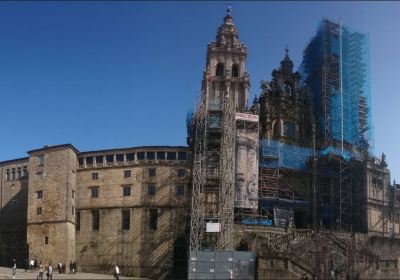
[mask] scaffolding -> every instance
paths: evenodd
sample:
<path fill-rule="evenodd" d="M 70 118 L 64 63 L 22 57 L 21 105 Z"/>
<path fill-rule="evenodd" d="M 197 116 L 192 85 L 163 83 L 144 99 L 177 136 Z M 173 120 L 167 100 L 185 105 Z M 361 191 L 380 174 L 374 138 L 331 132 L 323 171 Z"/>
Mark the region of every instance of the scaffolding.
<path fill-rule="evenodd" d="M 303 54 L 303 61 L 300 69 L 303 77 L 301 82 L 312 90 L 316 115 L 319 120 L 319 131 L 322 142 L 322 148 L 333 147 L 348 151 L 359 156 L 365 150 L 373 154 L 373 135 L 370 105 L 369 41 L 368 35 L 360 33 L 342 25 L 325 19 L 321 22 L 317 34 L 309 43 Z"/>
<path fill-rule="evenodd" d="M 314 111 L 318 121 L 317 149 L 320 150 L 319 158 L 315 166 L 316 176 L 315 181 L 317 185 L 315 192 L 317 203 L 317 213 L 320 224 L 333 223 L 339 229 L 350 229 L 354 221 L 352 206 L 354 207 L 354 194 L 359 184 L 358 180 L 360 176 L 358 167 L 367 156 L 373 153 L 373 135 L 370 106 L 369 36 L 356 31 L 339 23 L 324 19 L 320 24 L 316 36 L 310 41 L 303 54 L 303 61 L 299 69 L 302 74 L 302 85 L 311 89 L 314 106 Z"/>
<path fill-rule="evenodd" d="M 294 212 L 309 213 L 308 217 L 296 222 L 298 226 L 305 226 L 311 222 L 315 228 L 333 229 L 350 231 L 361 228 L 360 217 L 357 208 L 360 204 L 363 181 L 363 162 L 355 158 L 347 151 L 342 157 L 340 149 L 331 147 L 321 151 L 314 149 L 296 146 L 269 139 L 262 139 L 260 153 L 259 207 L 260 213 L 265 216 L 265 219 L 274 220 L 276 226 L 292 226 Z M 276 215 L 286 215 L 287 223 L 282 223 Z"/>
<path fill-rule="evenodd" d="M 218 250 L 233 250 L 234 218 L 235 183 L 235 143 L 236 131 L 234 99 L 229 96 L 229 90 L 223 98 L 223 108 L 222 131 L 222 139 L 220 157 L 220 166 L 223 171 L 221 174 L 221 182 L 219 190 L 219 208 L 218 206 L 220 221 L 220 228 L 221 232 L 219 236 L 218 245 Z"/>
<path fill-rule="evenodd" d="M 260 166 L 259 171 L 260 175 L 259 186 L 259 201 L 260 214 L 265 216 L 272 226 L 272 219 L 276 226 L 292 226 L 294 218 L 294 211 L 307 212 L 309 205 L 309 196 L 307 186 L 310 186 L 310 159 L 313 154 L 313 150 L 309 148 L 305 148 L 283 143 L 279 141 L 270 139 L 263 139 L 261 142 L 260 157 Z M 301 223 L 305 225 L 307 221 Z"/>
<path fill-rule="evenodd" d="M 193 144 L 194 148 L 193 153 L 193 180 L 192 195 L 191 216 L 190 239 L 190 251 L 196 251 L 200 249 L 204 231 L 204 188 L 206 175 L 207 165 L 206 153 L 207 149 L 207 118 L 208 91 L 202 91 L 199 98 L 196 111 L 192 120 L 191 131 L 194 132 L 195 139 Z"/>
<path fill-rule="evenodd" d="M 227 91 L 211 91 L 212 82 L 205 81 L 206 90 L 202 92 L 192 121 L 187 130 L 193 134 L 189 141 L 193 149 L 193 178 L 190 247 L 191 251 L 197 251 L 205 249 L 220 250 L 233 250 L 235 183 L 235 142 L 236 132 L 234 96 Z"/>

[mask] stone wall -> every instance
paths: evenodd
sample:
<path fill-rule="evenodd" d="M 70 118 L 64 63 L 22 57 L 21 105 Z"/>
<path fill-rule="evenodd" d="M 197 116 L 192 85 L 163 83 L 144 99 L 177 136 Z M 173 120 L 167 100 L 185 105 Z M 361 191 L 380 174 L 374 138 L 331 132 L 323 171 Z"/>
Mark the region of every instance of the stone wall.
<path fill-rule="evenodd" d="M 12 259 L 15 258 L 19 267 L 22 267 L 27 256 L 26 233 L 27 209 L 28 185 L 28 158 L 23 158 L 4 162 L 0 162 L 0 242 L 0 265 L 5 266 L 9 266 Z"/>
<path fill-rule="evenodd" d="M 125 156 L 125 161 L 120 163 L 116 162 L 109 164 L 104 163 L 82 166 L 77 173 L 77 212 L 80 218 L 79 223 L 79 228 L 76 232 L 76 258 L 78 266 L 82 271 L 111 273 L 116 262 L 120 268 L 123 275 L 142 277 L 151 277 L 160 278 L 172 273 L 173 267 L 174 243 L 177 238 L 182 237 L 186 238 L 186 232 L 189 196 L 188 188 L 190 175 L 188 160 L 146 160 L 140 161 L 136 158 L 131 162 L 127 161 Z M 130 215 L 129 229 L 122 229 L 122 211 L 129 211 Z M 99 230 L 93 228 L 92 211 L 96 211 L 99 215 Z M 150 217 L 157 212 L 157 227 L 150 228 Z M 183 195 L 177 195 L 177 186 L 182 186 L 184 190 Z M 99 154 L 87 155 L 81 162 L 86 162 L 89 157 L 99 156 Z M 155 194 L 149 193 L 149 186 L 155 186 Z M 130 187 L 130 195 L 124 194 L 124 187 Z M 117 153 L 132 153 L 138 151 L 126 150 Z M 179 170 L 184 170 L 184 176 L 179 176 Z M 92 191 L 93 187 L 97 189 L 97 197 Z M 155 174 L 151 174 L 150 169 L 155 170 Z M 185 148 L 178 151 L 186 151 Z"/>
<path fill-rule="evenodd" d="M 29 152 L 30 156 L 29 161 L 30 178 L 29 182 L 28 199 L 28 212 L 27 239 L 29 246 L 29 257 L 41 260 L 46 263 L 51 262 L 54 264 L 59 262 L 66 263 L 75 258 L 75 194 L 72 192 L 76 190 L 76 170 L 77 164 L 76 149 L 69 145 L 60 145 L 62 146 L 47 147 Z"/>

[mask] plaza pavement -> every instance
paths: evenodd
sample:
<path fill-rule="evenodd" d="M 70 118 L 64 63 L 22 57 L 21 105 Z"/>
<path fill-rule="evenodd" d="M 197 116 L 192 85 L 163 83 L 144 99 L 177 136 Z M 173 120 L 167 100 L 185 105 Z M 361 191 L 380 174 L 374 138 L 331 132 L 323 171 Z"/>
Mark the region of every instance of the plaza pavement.
<path fill-rule="evenodd" d="M 82 279 L 80 280 L 89 279 L 114 279 L 113 275 L 100 274 L 88 273 L 78 272 L 75 274 L 59 274 L 56 270 L 53 274 L 53 279 Z M 37 279 L 38 273 L 37 271 L 32 273 L 28 271 L 26 273 L 24 269 L 17 269 L 16 275 L 15 279 Z M 0 267 L 0 279 L 12 279 L 12 272 L 11 268 L 4 267 Z M 146 279 L 142 278 L 126 277 L 120 276 L 120 279 Z M 46 273 L 45 272 L 42 279 L 47 280 Z"/>

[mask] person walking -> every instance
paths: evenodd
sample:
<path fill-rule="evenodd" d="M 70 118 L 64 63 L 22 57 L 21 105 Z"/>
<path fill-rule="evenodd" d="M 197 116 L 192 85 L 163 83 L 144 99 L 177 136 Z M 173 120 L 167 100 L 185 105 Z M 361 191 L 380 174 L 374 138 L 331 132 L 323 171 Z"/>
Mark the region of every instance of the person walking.
<path fill-rule="evenodd" d="M 44 269 L 42 261 L 40 261 L 39 267 L 39 271 L 38 280 L 43 280 L 43 275 Z"/>
<path fill-rule="evenodd" d="M 77 265 L 75 261 L 74 261 L 72 265 L 73 274 L 75 274 L 77 270 Z"/>
<path fill-rule="evenodd" d="M 34 259 L 31 259 L 30 262 L 30 270 L 32 274 L 34 270 Z"/>
<path fill-rule="evenodd" d="M 119 276 L 120 270 L 118 266 L 117 265 L 116 263 L 115 265 L 114 272 L 114 276 L 116 280 L 119 280 Z"/>
<path fill-rule="evenodd" d="M 51 263 L 49 263 L 47 271 L 47 280 L 52 280 L 53 269 Z"/>
<path fill-rule="evenodd" d="M 38 263 L 36 259 L 34 259 L 34 270 L 35 272 L 38 267 Z"/>
<path fill-rule="evenodd" d="M 16 261 L 17 260 L 13 259 L 12 264 L 12 278 L 15 279 L 16 273 Z"/>
<path fill-rule="evenodd" d="M 72 260 L 70 260 L 69 267 L 69 273 L 72 274 L 73 266 Z"/>

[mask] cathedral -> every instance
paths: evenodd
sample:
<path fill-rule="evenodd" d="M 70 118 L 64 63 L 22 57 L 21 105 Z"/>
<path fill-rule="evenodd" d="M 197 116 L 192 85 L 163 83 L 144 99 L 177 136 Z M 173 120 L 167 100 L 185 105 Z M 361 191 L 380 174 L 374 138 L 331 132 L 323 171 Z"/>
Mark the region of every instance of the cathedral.
<path fill-rule="evenodd" d="M 342 25 L 326 19 L 322 21 L 315 35 L 304 50 L 302 62 L 297 72 L 287 50 L 268 80 L 260 81 L 259 95 L 249 102 L 250 77 L 246 65 L 248 49 L 241 40 L 229 8 L 214 40 L 208 44 L 199 100 L 196 111 L 187 118 L 188 146 L 151 146 L 89 151 L 80 151 L 71 144 L 41 147 L 27 152 L 27 157 L 0 162 L 0 265 L 7 266 L 14 257 L 21 268 L 25 259 L 67 264 L 76 262 L 79 271 L 111 274 L 117 262 L 122 275 L 158 279 L 292 279 L 307 278 L 326 279 L 330 277 L 352 279 L 378 278 L 395 279 L 400 278 L 400 186 L 390 181 L 390 173 L 383 154 L 379 159 L 373 156 L 369 78 L 369 44 L 366 36 Z"/>

